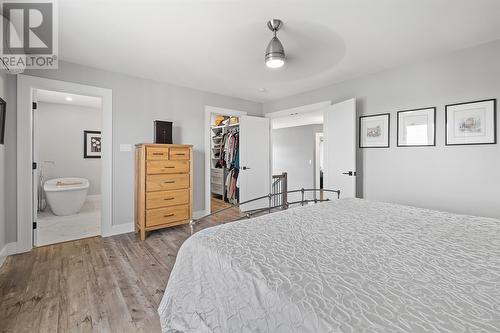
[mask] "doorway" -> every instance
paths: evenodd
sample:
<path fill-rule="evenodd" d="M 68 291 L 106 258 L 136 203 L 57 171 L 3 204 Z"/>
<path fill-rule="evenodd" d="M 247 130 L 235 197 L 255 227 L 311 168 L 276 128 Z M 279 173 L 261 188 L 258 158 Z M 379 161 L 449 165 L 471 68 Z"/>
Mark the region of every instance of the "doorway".
<path fill-rule="evenodd" d="M 352 198 L 356 196 L 356 100 L 353 98 L 336 104 L 326 101 L 274 112 L 265 115 L 272 121 L 272 157 L 271 161 L 273 174 L 288 172 L 288 191 L 304 188 L 322 188 L 332 190 L 340 190 L 340 198 Z M 311 199 L 319 198 L 326 199 L 334 199 L 337 195 L 322 191 L 315 194 L 310 193 L 304 198 Z M 283 138 L 280 128 L 294 128 Z M 299 199 L 298 193 L 289 198 L 289 202 Z M 311 127 L 321 125 L 323 127 L 312 131 Z"/>
<path fill-rule="evenodd" d="M 215 211 L 226 208 L 230 205 L 235 205 L 262 196 L 268 195 L 270 188 L 269 144 L 270 140 L 269 119 L 261 117 L 248 116 L 246 112 L 209 106 L 205 106 L 205 215 Z M 267 205 L 268 200 L 264 199 L 246 204 L 239 207 L 238 213 L 260 208 L 263 204 Z"/>
<path fill-rule="evenodd" d="M 101 235 L 101 144 L 102 101 L 101 97 L 72 94 L 51 90 L 33 89 L 33 159 L 36 164 L 34 172 L 34 220 L 36 224 L 34 231 L 34 246 L 42 246 Z"/>
<path fill-rule="evenodd" d="M 304 113 L 293 113 L 272 119 L 272 166 L 273 164 L 272 175 L 278 175 L 287 172 L 287 186 L 288 190 L 309 189 L 319 188 L 316 178 L 320 179 L 319 169 L 320 153 L 317 141 L 318 135 L 323 133 L 323 110 L 317 110 Z M 289 202 L 301 201 L 301 193 L 290 193 L 288 197 Z M 316 199 L 316 193 L 312 191 L 305 193 L 305 199 Z"/>
<path fill-rule="evenodd" d="M 33 114 L 34 92 L 39 89 L 64 93 L 96 97 L 100 97 L 102 102 L 101 123 L 102 132 L 101 159 L 101 189 L 100 230 L 102 236 L 110 236 L 114 234 L 122 233 L 125 225 L 127 230 L 132 229 L 132 224 L 115 226 L 112 223 L 112 91 L 109 89 L 25 75 L 18 75 L 17 82 L 17 219 L 17 232 L 18 238 L 16 250 L 18 253 L 30 251 L 34 244 L 34 229 L 37 225 L 35 220 L 37 207 L 35 203 L 35 189 L 38 185 L 38 172 L 34 163 L 33 131 L 34 125 Z M 57 131 L 59 127 L 65 125 L 58 122 L 54 124 L 53 131 Z"/>

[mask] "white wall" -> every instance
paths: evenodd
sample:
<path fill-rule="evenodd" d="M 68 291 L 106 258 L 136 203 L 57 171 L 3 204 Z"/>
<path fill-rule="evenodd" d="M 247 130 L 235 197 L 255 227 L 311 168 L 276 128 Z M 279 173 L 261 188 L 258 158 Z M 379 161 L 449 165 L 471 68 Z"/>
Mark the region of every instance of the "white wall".
<path fill-rule="evenodd" d="M 358 149 L 358 196 L 378 200 L 394 202 L 454 212 L 500 218 L 500 145 L 462 146 L 444 146 L 444 105 L 490 98 L 500 99 L 500 40 L 409 66 L 405 66 L 312 91 L 273 102 L 264 104 L 265 113 L 331 99 L 336 103 L 353 97 L 357 98 L 357 115 L 384 113 L 391 112 L 391 147 L 387 149 Z M 396 111 L 429 106 L 437 106 L 437 123 L 436 147 L 396 147 Z"/>
<path fill-rule="evenodd" d="M 174 122 L 174 143 L 194 144 L 194 211 L 204 210 L 204 135 L 204 105 L 247 111 L 249 115 L 262 115 L 262 104 L 154 81 L 60 61 L 58 70 L 31 70 L 24 74 L 112 89 L 113 99 L 113 187 L 112 191 L 113 197 L 112 212 L 114 225 L 133 222 L 133 209 L 134 157 L 133 152 L 119 152 L 120 144 L 131 144 L 153 142 L 153 120 L 168 120 Z M 16 81 L 13 77 L 8 83 L 11 103 L 8 112 L 7 154 L 6 165 L 8 197 L 7 212 L 8 219 L 7 228 L 7 241 L 15 241 L 17 237 L 16 188 L 16 88 Z"/>
<path fill-rule="evenodd" d="M 283 172 L 288 172 L 288 190 L 294 190 L 304 188 L 315 188 L 315 134 L 323 130 L 323 125 L 307 125 L 305 126 L 300 126 L 277 129 L 272 130 L 272 141 L 273 175 L 280 174 Z M 293 194 L 289 196 L 289 201 L 300 200 L 301 194 Z M 315 197 L 312 192 L 306 197 L 311 198 Z"/>
<path fill-rule="evenodd" d="M 59 104 L 40 102 L 38 104 L 36 133 L 37 147 L 37 160 L 44 173 L 45 180 L 62 177 L 79 177 L 89 179 L 90 182 L 89 195 L 101 194 L 101 159 L 83 157 L 84 130 L 100 131 L 102 114 L 101 109 L 63 104 Z M 54 164 L 44 164 L 43 161 L 54 161 Z"/>

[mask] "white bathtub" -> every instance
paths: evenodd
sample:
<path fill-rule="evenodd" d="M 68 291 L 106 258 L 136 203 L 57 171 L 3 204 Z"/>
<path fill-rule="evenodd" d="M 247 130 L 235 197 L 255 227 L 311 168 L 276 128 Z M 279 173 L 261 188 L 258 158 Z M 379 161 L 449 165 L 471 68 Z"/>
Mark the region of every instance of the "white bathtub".
<path fill-rule="evenodd" d="M 84 178 L 57 178 L 49 180 L 44 183 L 44 190 L 46 198 L 52 212 L 56 215 L 68 215 L 77 214 L 82 207 L 86 199 L 89 187 L 89 180 Z"/>

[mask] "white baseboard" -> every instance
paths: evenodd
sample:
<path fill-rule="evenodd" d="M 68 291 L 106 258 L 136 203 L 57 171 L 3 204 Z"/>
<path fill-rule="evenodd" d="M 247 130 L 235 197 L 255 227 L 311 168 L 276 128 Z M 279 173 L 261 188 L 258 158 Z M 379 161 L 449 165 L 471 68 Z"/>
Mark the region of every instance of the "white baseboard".
<path fill-rule="evenodd" d="M 7 257 L 7 256 L 12 255 L 17 253 L 16 250 L 17 243 L 16 242 L 12 242 L 4 245 L 4 246 L 0 251 L 0 267 L 2 266 L 5 261 Z"/>
<path fill-rule="evenodd" d="M 133 222 L 124 224 L 117 225 L 113 225 L 111 229 L 111 230 L 106 231 L 102 230 L 102 237 L 108 237 L 121 234 L 133 232 L 134 230 L 134 226 Z M 202 210 L 198 211 L 194 211 L 193 214 L 193 219 L 197 219 L 202 217 L 208 214 L 206 210 Z"/>
<path fill-rule="evenodd" d="M 106 231 L 102 231 L 102 237 L 108 237 L 121 234 L 133 232 L 134 231 L 134 227 L 133 222 L 132 223 L 128 223 L 116 225 L 112 225 L 111 229 Z"/>

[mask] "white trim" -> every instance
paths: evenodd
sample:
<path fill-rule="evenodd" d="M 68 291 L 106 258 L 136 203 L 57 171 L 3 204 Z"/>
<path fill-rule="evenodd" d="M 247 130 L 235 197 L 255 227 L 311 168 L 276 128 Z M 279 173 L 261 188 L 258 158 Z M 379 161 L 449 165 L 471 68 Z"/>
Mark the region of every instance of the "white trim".
<path fill-rule="evenodd" d="M 0 269 L 8 256 L 9 256 L 17 253 L 16 246 L 17 248 L 17 244 L 16 242 L 12 242 L 4 245 L 4 246 L 0 251 Z"/>
<path fill-rule="evenodd" d="M 131 223 L 127 223 L 123 224 L 113 225 L 108 229 L 104 232 L 103 230 L 102 234 L 102 237 L 108 237 L 121 234 L 127 233 L 134 232 L 134 225 L 132 221 Z"/>
<path fill-rule="evenodd" d="M 314 187 L 316 188 L 320 188 L 320 147 L 319 149 L 321 139 L 324 138 L 324 132 L 316 132 L 315 135 L 315 157 L 314 174 L 315 178 Z M 315 197 L 317 196 L 317 192 L 314 192 Z"/>
<path fill-rule="evenodd" d="M 265 114 L 265 117 L 270 118 L 275 118 L 279 117 L 288 116 L 293 113 L 298 113 L 298 114 L 311 112 L 316 111 L 323 110 L 331 105 L 332 105 L 332 100 L 327 100 L 329 101 L 326 101 L 310 104 L 305 105 L 297 107 L 285 109 Z"/>
<path fill-rule="evenodd" d="M 210 144 L 211 128 L 211 115 L 216 114 L 232 116 L 242 116 L 247 115 L 247 112 L 210 106 L 206 105 L 205 108 L 204 136 L 205 158 L 205 211 L 210 211 L 211 206 L 210 199 L 210 184 L 211 162 L 211 148 Z"/>
<path fill-rule="evenodd" d="M 32 109 L 31 101 L 33 89 L 53 90 L 73 94 L 80 94 L 98 97 L 102 97 L 102 150 L 103 154 L 101 159 L 102 163 L 101 190 L 102 199 L 101 216 L 101 231 L 104 236 L 115 232 L 112 223 L 112 96 L 112 90 L 103 88 L 25 75 L 17 75 L 17 82 L 17 238 L 17 253 L 31 251 L 33 242 L 33 235 L 32 224 L 33 220 L 32 199 Z M 120 227 L 115 230 L 120 230 L 124 227 Z"/>

